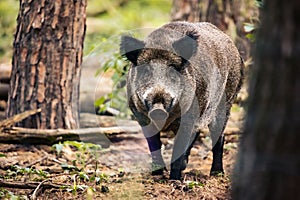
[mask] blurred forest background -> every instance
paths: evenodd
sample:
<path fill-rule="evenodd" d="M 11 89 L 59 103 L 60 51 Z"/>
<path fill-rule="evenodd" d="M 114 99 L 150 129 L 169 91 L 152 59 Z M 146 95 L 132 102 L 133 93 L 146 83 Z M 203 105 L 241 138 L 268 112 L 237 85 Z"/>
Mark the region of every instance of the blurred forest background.
<path fill-rule="evenodd" d="M 183 7 L 186 5 L 177 5 L 176 1 L 166 0 L 116 0 L 106 1 L 88 0 L 87 9 L 87 30 L 85 40 L 84 56 L 90 52 L 106 38 L 119 34 L 123 30 L 129 30 L 139 28 L 152 28 L 157 27 L 171 20 L 176 20 L 185 19 L 180 15 L 180 11 L 176 10 L 175 6 L 188 10 L 185 12 L 191 12 L 188 7 Z M 258 8 L 261 1 L 247 0 L 242 1 L 229 1 L 231 3 L 219 1 L 214 2 L 210 1 L 200 1 L 200 21 L 211 21 L 230 35 L 237 42 L 245 36 L 251 41 L 254 35 L 249 35 L 253 30 L 258 21 Z M 0 63 L 10 62 L 12 55 L 12 49 L 13 37 L 16 25 L 16 20 L 19 7 L 19 0 L 0 0 Z M 223 20 L 226 24 L 226 28 L 218 21 Z M 199 20 L 198 18 L 193 19 L 189 17 L 188 21 Z M 220 14 L 224 15 L 224 19 L 219 19 Z M 244 59 L 250 56 L 248 51 Z M 198 1 L 189 1 L 193 3 Z M 248 47 L 240 47 L 243 48 L 250 48 Z"/>
<path fill-rule="evenodd" d="M 258 9 L 261 5 L 260 1 L 251 0 L 237 1 L 210 1 L 192 0 L 188 1 L 174 0 L 118 0 L 106 1 L 88 0 L 87 5 L 87 15 L 86 34 L 84 42 L 84 52 L 85 60 L 82 65 L 81 86 L 80 91 L 81 112 L 95 112 L 95 109 L 101 113 L 106 113 L 109 108 L 109 114 L 117 115 L 128 118 L 131 112 L 127 109 L 124 88 L 119 88 L 118 83 L 123 81 L 127 63 L 122 60 L 118 52 L 119 35 L 132 30 L 135 34 L 137 29 L 143 30 L 156 28 L 169 21 L 185 20 L 190 21 L 208 21 L 214 24 L 229 35 L 235 42 L 245 62 L 247 68 L 251 65 L 252 61 L 250 54 L 251 43 L 255 38 L 255 31 L 259 15 Z M 19 0 L 1 0 L 0 5 L 0 63 L 4 69 L 10 68 L 13 48 L 13 39 L 16 26 L 16 19 L 18 14 L 19 4 Z M 6 91 L 9 85 L 2 85 L 2 96 L 6 99 Z M 108 77 L 102 76 L 105 70 L 111 72 Z M 103 82 L 100 82 L 96 75 L 101 76 Z M 243 100 L 247 96 L 244 89 Z"/>
<path fill-rule="evenodd" d="M 170 196 L 179 199 L 230 199 L 231 191 L 231 180 L 229 176 L 215 178 L 207 176 L 212 156 L 204 143 L 208 132 L 204 132 L 194 151 L 192 152 L 190 164 L 197 171 L 190 171 L 186 173 L 187 181 L 179 185 L 162 181 L 151 180 L 145 173 L 140 177 L 132 175 L 130 167 L 139 161 L 143 164 L 148 164 L 147 157 L 139 157 L 138 153 L 131 150 L 142 151 L 146 150 L 146 145 L 142 137 L 132 134 L 112 136 L 119 143 L 111 144 L 112 148 L 95 146 L 99 148 L 107 148 L 98 154 L 93 154 L 94 145 L 82 143 L 62 143 L 56 144 L 51 147 L 39 146 L 32 146 L 19 148 L 9 144 L 0 146 L 0 162 L 2 160 L 1 173 L 5 175 L 7 187 L 11 187 L 11 182 L 21 184 L 22 176 L 27 176 L 35 180 L 33 174 L 43 181 L 52 177 L 53 173 L 62 173 L 53 177 L 60 176 L 59 185 L 47 185 L 51 188 L 58 188 L 55 193 L 45 193 L 43 197 L 62 199 L 62 195 L 69 195 L 70 199 L 87 199 L 90 190 L 101 199 L 132 199 L 137 196 L 141 199 L 170 199 Z M 129 30 L 158 27 L 169 21 L 181 20 L 196 21 L 209 21 L 216 25 L 233 39 L 238 47 L 248 69 L 252 67 L 251 48 L 251 43 L 256 40 L 255 35 L 256 28 L 259 24 L 259 9 L 264 1 L 248 0 L 155 0 L 87 0 L 87 26 L 84 48 L 84 54 L 89 62 L 83 62 L 81 85 L 92 88 L 86 92 L 95 96 L 86 98 L 90 101 L 96 100 L 94 87 L 98 83 L 102 90 L 105 85 L 111 86 L 120 81 L 124 71 L 118 71 L 125 66 L 118 53 L 118 41 L 111 45 L 122 32 Z M 0 0 L 0 78 L 2 78 L 1 65 L 11 66 L 14 34 L 19 7 L 19 0 Z M 243 110 L 238 103 L 233 107 L 231 119 L 225 131 L 227 139 L 225 146 L 224 161 L 227 173 L 231 174 L 242 126 L 245 118 Z M 97 75 L 95 67 L 106 69 L 112 68 L 113 72 L 106 77 L 101 77 L 106 81 L 104 85 L 97 82 L 89 82 Z M 28 189 L 38 189 L 39 183 L 35 181 L 35 185 L 28 187 L 26 192 L 22 189 L 15 189 L 14 193 L 23 195 L 31 193 Z M 268 60 L 263 57 L 264 53 L 272 52 L 274 42 L 281 41 L 274 37 L 268 44 L 270 49 L 260 52 L 263 60 Z M 117 91 L 114 96 L 109 95 L 97 100 L 96 105 L 101 107 L 108 98 L 121 96 Z M 167 151 L 171 149 L 172 143 L 166 135 L 163 141 Z M 273 29 L 270 19 L 266 24 L 264 41 L 269 37 L 269 31 L 268 22 Z M 267 65 L 272 72 L 273 63 L 277 64 L 282 62 L 269 57 L 273 61 Z M 296 73 L 292 72 L 282 80 L 278 78 L 276 82 L 288 80 Z M 7 194 L 13 196 L 8 190 L 0 190 L 0 198 Z M 276 5 L 277 11 L 281 11 L 281 2 L 275 2 L 268 5 Z M 290 18 L 285 21 L 275 20 L 271 22 L 285 25 Z M 68 192 L 63 194 L 59 192 L 64 184 Z M 265 87 L 261 87 L 261 96 L 266 97 Z M 271 80 L 272 76 L 264 77 L 265 73 L 261 73 L 263 80 Z M 102 57 L 103 52 L 114 52 L 107 57 Z M 283 181 L 277 181 L 279 188 L 289 184 L 282 185 Z M 86 73 L 84 69 L 93 68 L 92 73 Z M 247 176 L 243 180 L 250 180 L 248 170 L 245 170 Z M 274 182 L 274 174 L 270 173 L 270 182 Z M 269 88 L 274 85 L 273 92 L 277 91 L 276 84 L 270 84 Z M 252 109 L 257 110 L 264 114 L 266 109 Z M 279 137 L 277 144 L 280 145 L 283 137 Z M 273 187 L 270 187 L 270 193 L 275 194 Z M 288 4 L 291 11 L 296 0 L 293 4 Z M 237 101 L 245 103 L 245 97 Z M 281 26 L 278 26 L 277 32 L 282 31 Z M 276 15 L 270 11 L 267 16 Z M 40 159 L 41 151 L 45 156 Z M 273 108 L 268 111 L 273 115 Z M 265 130 L 270 130 L 268 123 Z M 136 160 L 132 160 L 133 156 L 137 156 Z M 65 174 L 66 170 L 73 173 Z M 276 107 L 281 111 L 281 105 Z M 266 144 L 263 138 L 261 144 Z M 96 170 L 91 173 L 90 168 Z M 195 3 L 200 7 L 194 7 Z M 283 66 L 283 72 L 287 71 Z M 278 70 L 278 76 L 282 73 Z M 272 138 L 276 138 L 272 132 Z M 248 190 L 248 184 L 244 189 Z M 244 199 L 243 193 L 240 198 Z M 273 148 L 277 151 L 280 148 Z M 273 96 L 269 98 L 273 101 Z M 278 118 L 280 123 L 282 118 Z M 128 166 L 128 171 L 124 170 Z M 92 105 L 94 110 L 94 101 Z M 171 154 L 167 152 L 167 156 Z"/>
<path fill-rule="evenodd" d="M 90 52 L 106 38 L 119 34 L 121 30 L 127 30 L 146 27 L 157 27 L 170 20 L 170 16 L 172 1 L 168 0 L 112 0 L 108 1 L 88 0 L 87 13 L 87 30 L 85 39 L 84 54 L 85 56 Z M 19 8 L 19 0 L 0 0 L 0 63 L 10 63 L 12 55 L 12 48 L 14 32 L 16 27 L 16 20 Z"/>

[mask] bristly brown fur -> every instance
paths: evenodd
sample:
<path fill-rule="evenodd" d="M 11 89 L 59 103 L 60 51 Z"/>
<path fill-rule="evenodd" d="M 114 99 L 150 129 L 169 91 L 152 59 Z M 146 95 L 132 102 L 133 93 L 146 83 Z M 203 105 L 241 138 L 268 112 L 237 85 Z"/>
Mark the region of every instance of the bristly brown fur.
<path fill-rule="evenodd" d="M 199 129 L 208 125 L 212 139 L 213 149 L 213 161 L 211 174 L 223 172 L 222 158 L 224 139 L 223 132 L 227 122 L 232 104 L 241 87 L 244 74 L 244 64 L 234 43 L 226 34 L 210 23 L 171 22 L 155 30 L 144 41 L 123 37 L 121 45 L 121 49 L 133 64 L 129 71 L 127 81 L 127 94 L 130 108 L 142 127 L 152 155 L 154 169 L 153 174 L 162 174 L 164 166 L 161 150 L 161 142 L 159 136 L 159 131 L 172 131 L 177 135 L 174 143 L 170 179 L 181 179 L 181 172 L 186 166 L 190 149 Z M 160 106 L 160 113 L 164 113 L 166 117 L 165 121 L 151 119 L 152 110 L 159 104 Z"/>

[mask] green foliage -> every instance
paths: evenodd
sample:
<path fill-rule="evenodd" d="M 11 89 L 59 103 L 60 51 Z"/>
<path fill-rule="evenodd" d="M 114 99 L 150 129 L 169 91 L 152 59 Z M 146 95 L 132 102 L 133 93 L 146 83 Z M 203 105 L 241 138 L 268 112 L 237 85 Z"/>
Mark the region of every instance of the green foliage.
<path fill-rule="evenodd" d="M 256 31 L 258 27 L 259 23 L 259 19 L 257 18 L 258 19 L 254 19 L 252 22 L 248 23 L 244 23 L 244 31 L 247 33 L 246 36 L 251 42 L 254 42 L 256 38 Z M 255 6 L 259 7 L 257 8 L 262 8 L 264 4 L 264 1 L 262 0 L 256 0 L 255 2 Z"/>
<path fill-rule="evenodd" d="M 119 52 L 117 51 L 118 52 L 114 52 L 110 59 L 105 62 L 98 72 L 97 75 L 102 74 L 106 72 L 110 71 L 114 72 L 111 78 L 113 82 L 113 91 L 100 98 L 95 101 L 95 106 L 99 108 L 99 112 L 101 113 L 105 112 L 109 108 L 113 108 L 118 109 L 119 113 L 118 117 L 123 118 L 130 118 L 131 113 L 129 109 L 128 110 L 126 95 L 125 85 L 126 81 L 125 74 L 126 74 L 129 67 L 128 62 L 122 57 L 121 56 Z"/>
<path fill-rule="evenodd" d="M 203 183 L 195 181 L 186 181 L 186 183 L 189 189 L 192 189 L 196 187 L 202 187 L 205 185 Z"/>
<path fill-rule="evenodd" d="M 61 165 L 62 168 L 67 171 L 72 172 L 81 172 L 83 166 L 85 166 L 87 158 L 90 158 L 97 159 L 97 155 L 96 152 L 102 149 L 101 145 L 99 145 L 91 143 L 80 142 L 74 141 L 66 141 L 62 144 L 61 143 L 57 144 L 54 144 L 52 147 L 58 155 L 61 155 L 65 148 L 69 147 L 76 148 L 76 159 L 72 161 L 72 164 L 69 164 L 65 163 Z"/>
<path fill-rule="evenodd" d="M 169 21 L 172 1 L 166 0 L 134 0 L 130 1 L 126 0 L 114 0 L 108 1 L 88 0 L 87 9 L 87 30 L 84 47 L 84 55 L 90 55 L 98 51 L 100 44 L 102 53 L 97 55 L 103 60 L 107 60 L 103 63 L 103 67 L 98 73 L 100 74 L 109 71 L 113 71 L 112 79 L 114 84 L 113 87 L 113 91 L 109 94 L 96 100 L 95 105 L 99 108 L 99 112 L 104 112 L 109 108 L 114 108 L 119 111 L 119 117 L 124 118 L 129 118 L 131 113 L 128 109 L 124 85 L 125 81 L 124 75 L 128 67 L 126 61 L 117 53 L 119 41 L 115 41 L 114 45 L 108 42 L 107 38 L 111 39 L 113 35 L 118 35 L 123 30 L 130 30 L 138 28 L 155 27 L 159 26 L 168 21 Z M 12 54 L 13 35 L 16 25 L 16 20 L 18 12 L 18 6 L 19 2 L 16 0 L 1 0 L 0 5 L 0 62 L 4 59 L 10 61 Z M 61 144 L 53 147 L 55 148 L 58 156 L 61 152 Z M 104 55 L 105 54 L 109 55 L 109 59 Z M 101 45 L 106 43 L 109 45 Z"/>
<path fill-rule="evenodd" d="M 86 189 L 87 188 L 89 187 L 85 185 L 78 185 L 76 179 L 76 175 L 74 175 L 73 178 L 73 185 L 65 189 L 69 192 L 72 192 L 73 195 L 76 195 L 77 191 L 80 190 L 82 191 Z"/>
<path fill-rule="evenodd" d="M 224 146 L 224 151 L 228 151 L 232 149 L 237 149 L 238 147 L 237 143 L 233 143 L 229 142 L 231 143 L 226 143 Z"/>
<path fill-rule="evenodd" d="M 86 199 L 92 199 L 93 192 L 98 191 L 105 192 L 109 192 L 109 188 L 103 185 L 108 181 L 110 176 L 104 173 L 99 171 L 98 166 L 98 162 L 97 151 L 102 150 L 101 146 L 96 144 L 80 142 L 72 141 L 66 141 L 66 142 L 57 144 L 52 146 L 54 152 L 61 157 L 67 152 L 71 159 L 72 154 L 76 155 L 76 159 L 72 161 L 66 160 L 61 166 L 65 171 L 65 173 L 68 173 L 67 177 L 70 176 L 72 177 L 72 184 L 64 185 L 59 188 L 66 190 L 70 192 L 75 196 L 84 191 L 91 197 Z M 0 178 L 11 180 L 17 180 L 40 181 L 44 180 L 49 179 L 49 173 L 45 171 L 36 169 L 33 167 L 21 167 L 17 165 L 13 165 L 2 175 L 0 175 Z M 16 195 L 8 190 L 0 188 L 0 199 L 14 199 L 19 200 L 28 199 L 26 196 Z M 94 166 L 92 172 L 90 166 Z M 97 164 L 93 165 L 91 164 L 92 162 Z M 60 162 L 58 159 L 56 162 Z"/>
<path fill-rule="evenodd" d="M 103 183 L 103 182 L 108 180 L 108 176 L 102 172 L 100 174 L 97 170 L 98 165 L 97 164 L 97 151 L 102 150 L 101 146 L 96 144 L 82 142 L 70 141 L 66 141 L 66 142 L 53 145 L 53 148 L 56 153 L 60 155 L 64 152 L 65 148 L 70 149 L 70 147 L 75 150 L 76 159 L 71 162 L 73 163 L 64 163 L 60 166 L 67 172 L 73 175 L 73 185 L 63 188 L 70 192 L 74 195 L 76 195 L 78 191 L 91 190 L 90 192 L 95 191 L 95 188 L 87 186 L 91 183 L 96 186 Z M 96 165 L 93 173 L 90 172 L 88 173 L 84 170 L 86 165 L 93 160 L 96 160 Z"/>
<path fill-rule="evenodd" d="M 29 200 L 26 195 L 23 195 L 19 196 L 14 194 L 14 193 L 3 188 L 0 188 L 0 199 L 7 200 Z"/>
<path fill-rule="evenodd" d="M 255 24 L 253 23 L 244 23 L 244 31 L 247 33 L 246 36 L 250 41 L 254 42 L 255 40 L 255 33 L 254 33 L 257 28 Z"/>
<path fill-rule="evenodd" d="M 90 152 L 91 151 L 96 150 L 100 150 L 102 149 L 101 145 L 90 143 L 83 142 L 71 141 L 66 141 L 62 144 L 65 145 L 65 146 L 68 145 L 75 147 L 82 153 Z"/>
<path fill-rule="evenodd" d="M 237 104 L 233 104 L 231 108 L 231 112 L 240 112 L 242 108 L 241 106 Z"/>
<path fill-rule="evenodd" d="M 262 8 L 264 4 L 264 0 L 256 0 L 255 3 L 257 7 Z"/>
<path fill-rule="evenodd" d="M 0 3 L 0 62 L 3 61 L 7 62 L 9 60 L 12 53 L 13 35 L 14 31 L 15 31 L 17 15 L 19 6 L 19 1 L 15 0 L 1 0 Z"/>
<path fill-rule="evenodd" d="M 7 170 L 5 175 L 4 178 L 8 178 L 9 179 L 20 175 L 23 176 L 27 176 L 31 177 L 32 175 L 36 175 L 36 179 L 45 179 L 48 175 L 49 173 L 45 171 L 27 167 L 21 167 L 17 165 L 12 165 L 10 169 Z"/>
<path fill-rule="evenodd" d="M 98 77 L 107 72 L 113 72 L 112 78 L 113 84 L 112 92 L 96 100 L 94 104 L 99 109 L 99 113 L 104 113 L 111 108 L 118 111 L 118 117 L 123 118 L 131 118 L 131 113 L 129 109 L 128 110 L 125 87 L 125 75 L 128 69 L 128 62 L 123 59 L 119 52 L 119 37 L 113 37 L 111 36 L 120 34 L 121 30 L 129 30 L 138 28 L 155 27 L 159 26 L 169 20 L 170 11 L 172 2 L 167 0 L 136 0 L 132 1 L 120 0 L 108 1 L 89 1 L 87 12 L 88 16 L 88 23 L 95 25 L 87 28 L 87 36 L 85 42 L 85 54 L 91 54 L 95 53 L 104 61 L 101 67 L 97 73 Z M 96 24 L 97 21 L 102 23 Z M 100 43 L 100 46 L 95 45 Z M 101 20 L 96 20 L 98 18 Z"/>
<path fill-rule="evenodd" d="M 123 0 L 100 1 L 96 0 L 89 0 L 87 7 L 87 34 L 85 40 L 85 45 L 84 54 L 87 55 L 94 46 L 102 42 L 102 38 L 109 38 L 114 35 L 119 34 L 121 30 L 129 30 L 138 28 L 151 27 L 155 27 L 159 26 L 168 21 L 170 16 L 171 6 L 172 1 L 166 0 L 129 0 L 131 1 Z"/>
<path fill-rule="evenodd" d="M 126 30 L 150 26 L 158 26 L 169 20 L 169 16 L 172 1 L 166 0 L 112 0 L 108 1 L 88 0 L 87 7 L 87 33 L 85 39 L 84 55 L 87 55 L 95 45 L 101 43 L 101 38 L 108 38 L 120 32 L 120 30 Z M 12 52 L 13 36 L 15 31 L 19 5 L 19 0 L 0 0 L 0 62 L 11 60 Z"/>
<path fill-rule="evenodd" d="M 59 158 L 60 156 L 64 145 L 60 142 L 57 144 L 52 145 L 52 149 L 55 150 L 56 153 Z"/>

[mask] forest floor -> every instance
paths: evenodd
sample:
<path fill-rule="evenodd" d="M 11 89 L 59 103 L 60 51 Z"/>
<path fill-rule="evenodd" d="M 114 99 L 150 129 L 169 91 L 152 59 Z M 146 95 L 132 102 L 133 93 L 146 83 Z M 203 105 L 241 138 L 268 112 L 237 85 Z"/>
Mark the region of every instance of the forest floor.
<path fill-rule="evenodd" d="M 184 199 L 231 199 L 231 176 L 234 164 L 244 115 L 242 107 L 234 106 L 226 130 L 226 142 L 224 148 L 224 162 L 225 175 L 214 177 L 209 176 L 212 159 L 212 154 L 207 133 L 202 133 L 192 149 L 187 169 L 183 172 L 184 178 L 182 182 L 168 180 L 168 171 L 164 176 L 154 177 L 150 175 L 150 164 L 151 160 L 146 142 L 142 133 L 112 135 L 108 136 L 109 145 L 101 147 L 92 143 L 66 142 L 52 146 L 40 145 L 31 146 L 11 144 L 0 144 L 0 199 L 79 199 Z M 164 155 L 167 165 L 171 155 L 173 142 L 173 138 L 166 134 L 162 139 L 164 150 Z"/>

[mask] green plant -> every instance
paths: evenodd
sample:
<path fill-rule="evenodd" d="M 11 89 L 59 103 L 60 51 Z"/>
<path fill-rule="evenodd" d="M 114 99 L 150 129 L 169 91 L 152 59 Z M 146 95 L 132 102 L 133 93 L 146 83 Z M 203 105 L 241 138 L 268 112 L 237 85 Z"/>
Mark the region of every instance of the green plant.
<path fill-rule="evenodd" d="M 253 23 L 244 23 L 244 31 L 247 33 L 246 36 L 250 41 L 254 42 L 255 40 L 255 36 L 254 32 L 257 28 L 255 24 Z"/>
<path fill-rule="evenodd" d="M 52 145 L 52 149 L 55 150 L 57 156 L 60 157 L 61 155 L 62 150 L 64 146 L 60 141 L 58 144 L 56 144 Z"/>
<path fill-rule="evenodd" d="M 9 200 L 7 199 L 12 200 L 30 200 L 26 197 L 28 196 L 23 195 L 17 196 L 19 195 L 16 195 L 12 192 L 6 189 L 2 188 L 0 188 L 0 199 Z"/>
<path fill-rule="evenodd" d="M 13 36 L 15 30 L 16 24 L 16 20 L 18 13 L 18 1 L 16 0 L 4 0 L 6 1 L 1 0 L 0 3 L 0 41 L 1 39 L 0 46 L 0 61 L 8 62 L 10 59 L 12 54 Z"/>
<path fill-rule="evenodd" d="M 65 141 L 65 142 L 61 144 L 62 143 L 54 144 L 52 147 L 56 152 L 59 156 L 64 150 L 64 148 L 71 147 L 76 149 L 75 153 L 76 159 L 72 160 L 72 164 L 64 163 L 60 166 L 65 170 L 66 170 L 70 172 L 81 172 L 85 165 L 86 165 L 86 161 L 91 158 L 97 160 L 97 152 L 102 149 L 101 145 L 90 143 L 81 142 L 73 141 Z"/>
<path fill-rule="evenodd" d="M 45 171 L 32 168 L 26 167 L 21 167 L 17 165 L 12 165 L 11 168 L 6 171 L 6 177 L 8 178 L 13 177 L 19 175 L 23 175 L 21 176 L 28 175 L 30 177 L 32 175 L 36 175 L 41 178 L 47 178 L 47 177 L 49 173 Z"/>
<path fill-rule="evenodd" d="M 113 82 L 113 91 L 100 98 L 95 101 L 95 106 L 99 108 L 99 112 L 102 113 L 106 111 L 110 108 L 113 108 L 118 110 L 119 112 L 118 117 L 125 118 L 130 118 L 131 114 L 129 110 L 127 105 L 126 92 L 125 88 L 126 80 L 125 74 L 126 74 L 129 67 L 129 65 L 127 61 L 122 57 L 118 51 L 114 52 L 110 58 L 104 64 L 98 71 L 96 75 L 99 75 L 103 73 L 109 72 L 109 71 L 114 73 L 111 77 L 111 78 Z"/>
<path fill-rule="evenodd" d="M 254 42 L 256 37 L 256 34 L 255 34 L 259 24 L 259 19 L 257 18 L 253 20 L 249 23 L 244 23 L 244 26 L 243 27 L 245 32 L 247 33 L 246 36 L 250 41 Z M 256 0 L 255 2 L 255 6 L 259 7 L 257 8 L 262 8 L 264 4 L 264 1 L 262 0 Z"/>
<path fill-rule="evenodd" d="M 78 185 L 76 179 L 77 175 L 74 175 L 73 178 L 73 185 L 68 188 L 65 189 L 69 192 L 72 192 L 73 195 L 77 195 L 76 194 L 78 190 L 82 190 L 82 191 L 86 189 L 87 188 L 89 187 L 85 185 Z"/>
<path fill-rule="evenodd" d="M 66 141 L 62 144 L 65 145 L 63 146 L 70 145 L 77 148 L 79 150 L 77 151 L 89 152 L 91 150 L 100 150 L 102 149 L 101 145 L 90 143 L 83 142 L 71 141 Z"/>
<path fill-rule="evenodd" d="M 224 146 L 224 151 L 228 151 L 232 149 L 237 149 L 238 148 L 238 144 L 236 143 L 237 142 L 233 143 L 229 142 L 231 143 L 226 143 Z"/>
<path fill-rule="evenodd" d="M 72 192 L 73 195 L 77 195 L 76 194 L 78 190 L 84 191 L 82 190 L 91 190 L 92 192 L 96 191 L 94 187 L 91 187 L 87 185 L 83 184 L 78 184 L 79 180 L 77 182 L 77 178 L 85 182 L 94 182 L 95 185 L 98 185 L 102 183 L 108 179 L 108 177 L 106 174 L 102 173 L 98 175 L 96 174 L 89 176 L 84 172 L 77 172 L 72 176 L 73 182 L 73 184 L 65 189 L 70 192 Z M 108 187 L 101 185 L 101 192 L 103 188 L 107 188 L 107 192 L 109 191 Z"/>
<path fill-rule="evenodd" d="M 95 54 L 103 61 L 97 75 L 100 76 L 104 73 L 108 72 L 113 72 L 112 78 L 113 84 L 112 92 L 96 100 L 95 105 L 99 110 L 100 113 L 105 113 L 111 108 L 118 113 L 117 116 L 121 118 L 131 118 L 131 113 L 127 105 L 126 93 L 124 88 L 125 80 L 125 75 L 128 69 L 128 63 L 121 56 L 119 52 L 119 37 L 113 37 L 111 36 L 120 34 L 121 30 L 130 30 L 140 28 L 157 27 L 168 21 L 171 8 L 172 2 L 167 0 L 154 0 L 124 1 L 120 0 L 104 1 L 100 4 L 98 1 L 92 0 L 87 9 L 88 17 L 91 16 L 95 25 L 99 20 L 99 25 L 97 26 L 90 27 L 87 32 L 87 36 L 85 42 L 85 55 Z"/>
<path fill-rule="evenodd" d="M 65 170 L 69 172 L 80 179 L 81 180 L 85 182 L 94 182 L 95 185 L 101 184 L 102 182 L 107 180 L 108 176 L 106 174 L 97 172 L 98 165 L 97 158 L 97 152 L 102 149 L 100 145 L 89 143 L 73 141 L 65 141 L 65 142 L 61 144 L 61 143 L 54 145 L 53 146 L 53 147 L 56 151 L 63 152 L 65 147 L 66 148 L 70 146 L 73 148 L 76 148 L 75 155 L 76 155 L 76 159 L 72 161 L 72 164 L 67 163 L 61 164 L 61 167 Z M 95 160 L 96 161 L 95 170 L 91 175 L 84 171 L 84 169 L 86 165 L 88 160 L 91 161 L 91 160 Z M 83 185 L 74 185 L 71 187 L 67 189 L 74 192 L 79 189 L 83 189 L 86 187 Z"/>
<path fill-rule="evenodd" d="M 204 187 L 204 184 L 200 182 L 194 181 L 187 181 L 185 182 L 189 189 L 193 189 L 195 187 Z"/>

